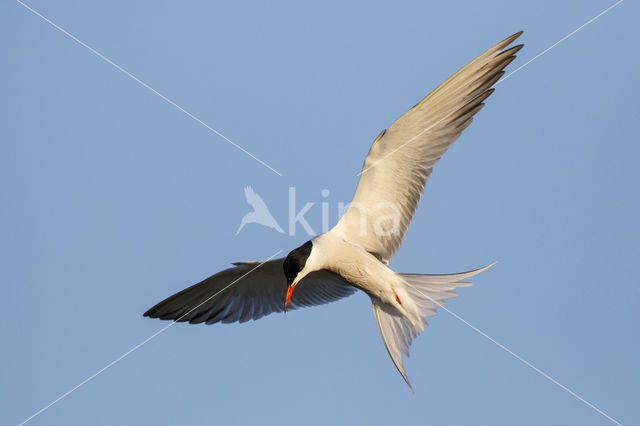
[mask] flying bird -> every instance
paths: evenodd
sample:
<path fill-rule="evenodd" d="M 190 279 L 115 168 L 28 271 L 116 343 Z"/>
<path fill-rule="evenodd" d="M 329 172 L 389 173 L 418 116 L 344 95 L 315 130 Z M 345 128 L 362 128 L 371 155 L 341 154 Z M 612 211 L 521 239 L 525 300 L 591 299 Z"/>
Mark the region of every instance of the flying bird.
<path fill-rule="evenodd" d="M 272 215 L 263 199 L 254 191 L 252 187 L 248 186 L 245 189 L 245 197 L 248 204 L 252 206 L 254 210 L 248 213 L 242 218 L 241 223 L 236 233 L 237 236 L 247 223 L 257 223 L 274 229 L 283 234 L 285 233 Z"/>
<path fill-rule="evenodd" d="M 442 275 L 395 273 L 388 265 L 399 247 L 412 219 L 427 180 L 435 164 L 469 124 L 494 90 L 492 86 L 498 81 L 523 45 L 510 46 L 523 32 L 518 32 L 486 51 L 446 80 L 421 101 L 379 134 L 366 157 L 352 203 L 335 227 L 291 251 L 287 257 L 263 262 L 240 262 L 162 301 L 143 314 L 148 317 L 192 323 L 227 323 L 255 320 L 271 313 L 332 302 L 350 295 L 359 289 L 370 296 L 377 324 L 388 353 L 407 384 L 411 386 L 403 365 L 402 354 L 408 357 L 410 344 L 428 325 L 427 321 L 446 300 L 457 295 L 455 289 L 470 285 L 466 280 L 491 266 L 462 273 Z"/>

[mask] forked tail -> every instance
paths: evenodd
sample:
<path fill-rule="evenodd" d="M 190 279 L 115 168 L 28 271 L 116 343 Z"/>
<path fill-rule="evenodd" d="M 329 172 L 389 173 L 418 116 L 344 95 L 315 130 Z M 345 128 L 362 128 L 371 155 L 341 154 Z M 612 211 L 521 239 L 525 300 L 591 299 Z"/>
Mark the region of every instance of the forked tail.
<path fill-rule="evenodd" d="M 372 298 L 373 308 L 377 323 L 383 340 L 387 350 L 399 372 L 411 389 L 413 389 L 404 370 L 402 359 L 402 354 L 409 358 L 409 347 L 414 339 L 428 326 L 427 318 L 434 316 L 438 307 L 444 306 L 445 300 L 459 295 L 454 291 L 460 287 L 470 286 L 471 283 L 463 281 L 491 267 L 495 263 L 482 268 L 463 273 L 442 275 L 424 274 L 399 274 L 407 284 L 407 292 L 419 309 L 420 315 L 420 321 L 414 321 L 398 312 L 393 306 L 385 304 L 378 299 Z"/>

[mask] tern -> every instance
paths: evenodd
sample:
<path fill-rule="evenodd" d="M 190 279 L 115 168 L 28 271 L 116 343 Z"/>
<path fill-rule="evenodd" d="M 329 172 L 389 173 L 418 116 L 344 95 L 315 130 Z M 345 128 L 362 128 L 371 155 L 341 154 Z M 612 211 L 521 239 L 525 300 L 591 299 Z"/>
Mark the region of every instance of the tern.
<path fill-rule="evenodd" d="M 388 265 L 399 247 L 412 219 L 428 178 L 435 164 L 469 124 L 494 90 L 492 86 L 503 76 L 505 67 L 512 62 L 523 45 L 509 46 L 522 34 L 522 30 L 500 42 L 463 67 L 376 137 L 365 160 L 352 203 L 334 227 L 291 251 L 287 257 L 261 262 L 240 262 L 160 302 L 143 314 L 148 317 L 192 323 L 242 322 L 258 319 L 271 313 L 332 302 L 350 295 L 359 289 L 370 296 L 376 321 L 385 346 L 398 371 L 411 388 L 402 360 L 402 354 L 408 357 L 410 343 L 428 326 L 427 319 L 435 315 L 446 299 L 457 296 L 456 289 L 470 285 L 466 280 L 492 266 L 461 273 L 443 275 L 395 273 Z"/>

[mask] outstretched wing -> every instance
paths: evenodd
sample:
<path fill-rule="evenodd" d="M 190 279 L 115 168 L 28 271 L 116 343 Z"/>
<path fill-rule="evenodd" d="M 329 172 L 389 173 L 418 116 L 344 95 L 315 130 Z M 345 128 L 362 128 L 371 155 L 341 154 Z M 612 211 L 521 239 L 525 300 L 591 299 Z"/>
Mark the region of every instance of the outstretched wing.
<path fill-rule="evenodd" d="M 244 322 L 251 319 L 255 320 L 271 313 L 283 311 L 287 285 L 283 270 L 284 258 L 263 262 L 244 262 L 234 263 L 234 267 L 222 271 L 162 301 L 144 313 L 144 316 L 189 323 Z M 325 304 L 353 294 L 356 289 L 332 272 L 322 270 L 310 274 L 299 283 L 293 295 L 288 309 Z"/>
<path fill-rule="evenodd" d="M 374 142 L 364 163 L 360 179 L 351 205 L 336 226 L 336 230 L 385 262 L 390 261 L 400 245 L 413 216 L 427 180 L 434 166 L 448 148 L 471 122 L 473 117 L 483 106 L 483 102 L 493 91 L 492 87 L 504 73 L 503 69 L 515 58 L 515 53 L 521 49 L 522 45 L 506 48 L 523 33 L 519 32 L 499 43 L 475 59 L 448 79 L 380 134 Z"/>

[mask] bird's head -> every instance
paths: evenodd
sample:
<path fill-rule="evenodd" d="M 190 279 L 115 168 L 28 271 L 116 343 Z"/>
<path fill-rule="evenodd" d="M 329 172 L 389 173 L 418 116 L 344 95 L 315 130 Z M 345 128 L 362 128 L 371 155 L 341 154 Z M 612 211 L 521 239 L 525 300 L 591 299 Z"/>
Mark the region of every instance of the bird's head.
<path fill-rule="evenodd" d="M 284 311 L 286 311 L 291 299 L 291 297 L 296 286 L 305 276 L 314 271 L 311 262 L 307 262 L 312 252 L 313 245 L 312 241 L 307 241 L 306 243 L 290 252 L 286 258 L 283 264 L 284 273 L 286 278 L 287 288 Z"/>

